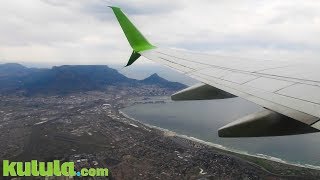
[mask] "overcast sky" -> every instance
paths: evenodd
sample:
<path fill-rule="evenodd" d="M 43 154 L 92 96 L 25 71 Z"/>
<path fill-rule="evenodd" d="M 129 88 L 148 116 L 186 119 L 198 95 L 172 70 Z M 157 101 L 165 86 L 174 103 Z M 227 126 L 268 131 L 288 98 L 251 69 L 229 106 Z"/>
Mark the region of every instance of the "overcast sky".
<path fill-rule="evenodd" d="M 143 0 L 130 0 L 126 1 L 116 0 L 16 0 L 1 0 L 0 5 L 0 62 L 39 63 L 46 63 L 54 65 L 67 64 L 125 64 L 131 53 L 131 49 L 112 12 L 107 6 L 112 5 L 120 6 L 147 38 L 157 46 L 185 49 L 210 53 L 226 54 L 230 56 L 277 59 L 311 59 L 320 60 L 320 1 L 316 0 L 198 0 L 163 0 L 159 1 Z M 148 62 L 144 58 L 141 63 Z"/>

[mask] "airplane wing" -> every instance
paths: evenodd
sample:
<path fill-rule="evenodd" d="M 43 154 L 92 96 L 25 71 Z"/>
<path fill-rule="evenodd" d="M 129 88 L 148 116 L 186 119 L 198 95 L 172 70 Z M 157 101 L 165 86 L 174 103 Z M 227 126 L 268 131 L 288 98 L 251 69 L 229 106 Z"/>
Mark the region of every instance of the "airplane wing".
<path fill-rule="evenodd" d="M 195 79 L 203 83 L 178 92 L 172 96 L 172 100 L 199 100 L 227 98 L 237 96 L 245 99 L 264 107 L 264 111 L 254 113 L 239 119 L 219 129 L 219 137 L 246 137 L 290 135 L 316 132 L 320 131 L 320 68 L 319 64 L 299 63 L 295 62 L 283 61 L 258 60 L 215 55 L 204 54 L 172 49 L 160 48 L 153 45 L 146 39 L 118 7 L 111 7 L 133 50 L 132 54 L 128 62 L 127 66 L 131 65 L 141 56 L 145 57 L 150 60 L 160 63 Z"/>

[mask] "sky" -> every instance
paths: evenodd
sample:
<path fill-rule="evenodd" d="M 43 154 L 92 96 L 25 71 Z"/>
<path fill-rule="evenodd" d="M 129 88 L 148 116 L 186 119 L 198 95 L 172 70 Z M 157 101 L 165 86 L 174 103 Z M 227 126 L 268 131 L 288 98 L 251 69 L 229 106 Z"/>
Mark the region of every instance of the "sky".
<path fill-rule="evenodd" d="M 159 1 L 141 0 L 66 0 L 1 0 L 0 5 L 0 63 L 14 62 L 30 64 L 48 64 L 52 65 L 71 64 L 125 64 L 131 53 L 131 49 L 108 4 L 121 7 L 124 11 L 149 41 L 158 46 L 188 50 L 237 57 L 246 57 L 258 59 L 305 60 L 320 60 L 320 1 L 316 0 L 222 0 L 163 0 Z M 139 62 L 143 64 L 150 62 L 142 58 Z"/>

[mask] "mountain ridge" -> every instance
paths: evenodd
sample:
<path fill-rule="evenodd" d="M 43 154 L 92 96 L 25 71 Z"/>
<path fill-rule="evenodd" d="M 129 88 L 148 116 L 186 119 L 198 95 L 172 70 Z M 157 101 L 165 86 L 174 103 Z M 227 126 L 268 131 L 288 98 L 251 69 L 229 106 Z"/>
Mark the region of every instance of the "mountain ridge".
<path fill-rule="evenodd" d="M 28 68 L 19 64 L 13 63 L 9 64 L 0 64 L 0 92 L 5 93 L 20 91 L 28 95 L 39 94 L 66 94 L 74 92 L 96 90 L 101 90 L 111 85 L 114 86 L 125 85 L 129 87 L 131 86 L 148 85 L 156 86 L 160 88 L 166 88 L 170 90 L 179 90 L 185 88 L 186 85 L 176 82 L 172 82 L 160 77 L 156 73 L 142 80 L 138 80 L 129 78 L 120 73 L 116 70 L 111 68 L 106 65 L 69 65 L 55 66 L 50 69 L 34 68 Z"/>

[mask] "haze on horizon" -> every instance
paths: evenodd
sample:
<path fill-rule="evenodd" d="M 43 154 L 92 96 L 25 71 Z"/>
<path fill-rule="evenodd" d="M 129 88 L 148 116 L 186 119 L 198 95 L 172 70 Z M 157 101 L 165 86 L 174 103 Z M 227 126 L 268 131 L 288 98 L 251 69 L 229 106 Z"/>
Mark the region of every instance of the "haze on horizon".
<path fill-rule="evenodd" d="M 320 40 L 319 36 L 320 26 L 320 2 L 311 0 L 285 0 L 281 1 L 271 0 L 256 1 L 252 0 L 238 1 L 233 0 L 227 1 L 216 1 L 204 0 L 198 1 L 170 0 L 154 1 L 140 0 L 136 1 L 94 0 L 36 0 L 24 1 L 12 0 L 0 2 L 0 63 L 15 62 L 27 64 L 48 64 L 52 65 L 71 64 L 125 64 L 131 52 L 131 49 L 111 11 L 106 5 L 113 5 L 121 7 L 151 42 L 161 47 L 168 47 L 228 55 L 228 56 L 286 60 L 318 60 L 320 53 Z M 143 63 L 150 62 L 144 59 L 137 62 Z"/>

